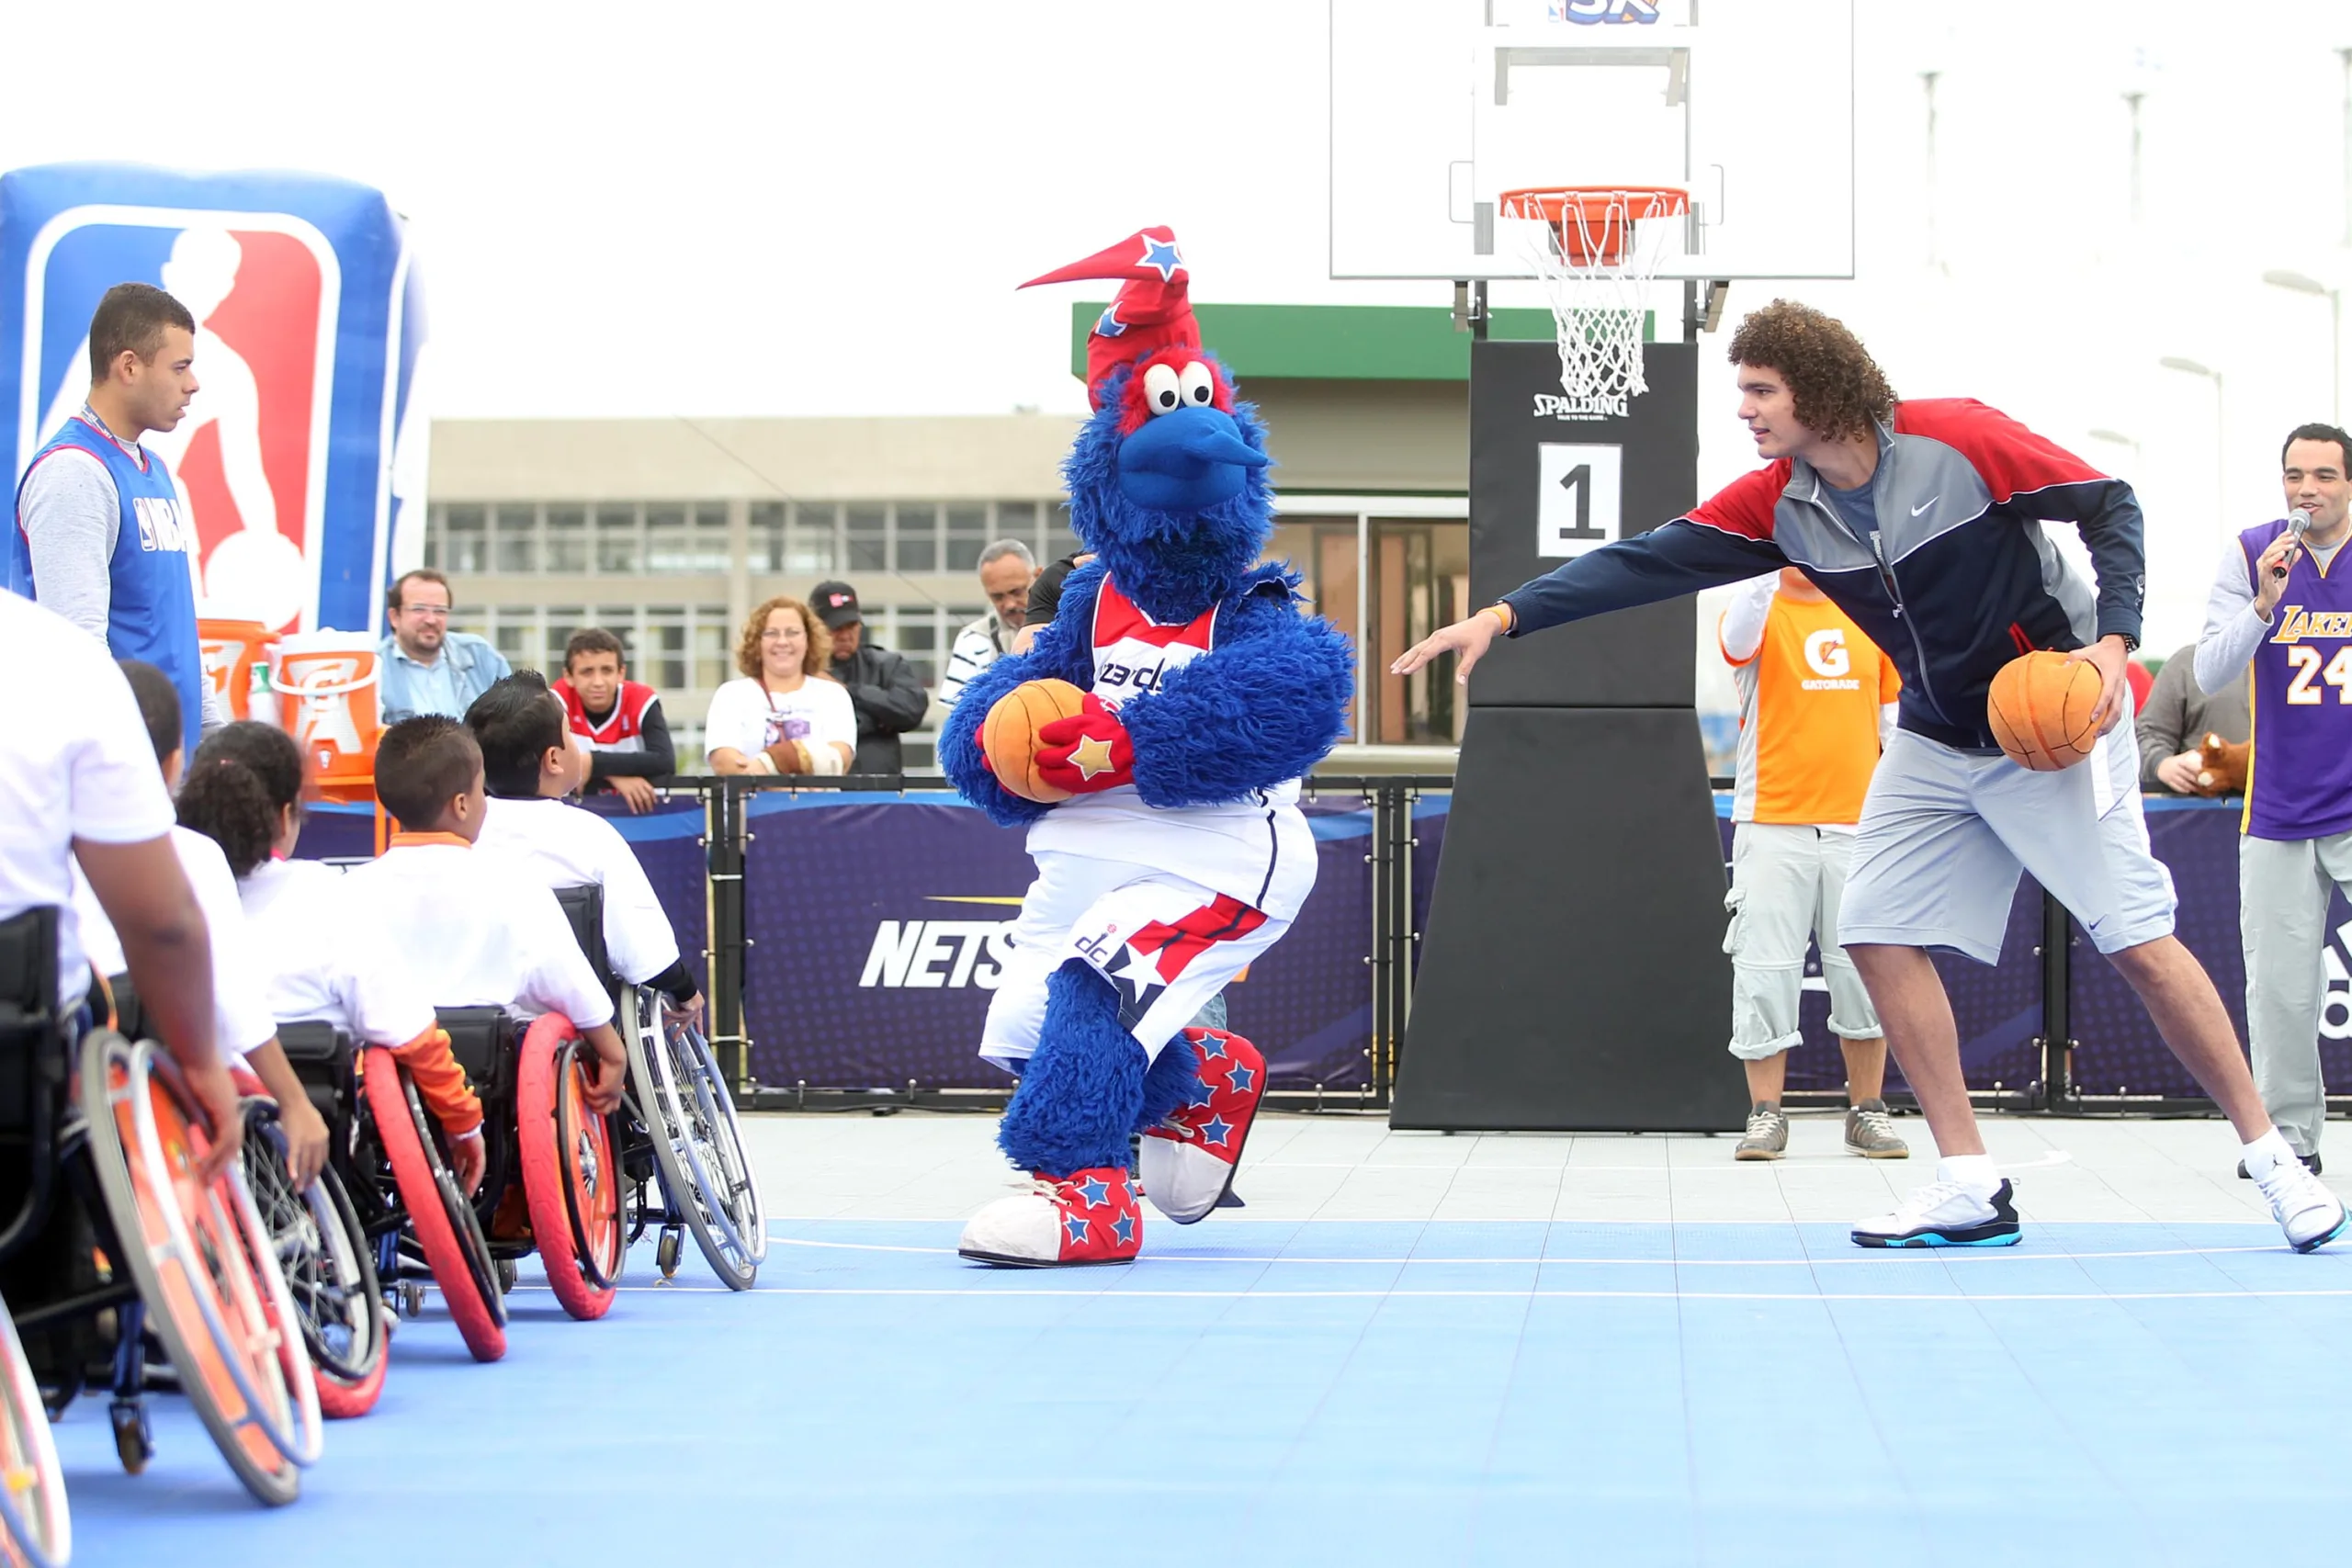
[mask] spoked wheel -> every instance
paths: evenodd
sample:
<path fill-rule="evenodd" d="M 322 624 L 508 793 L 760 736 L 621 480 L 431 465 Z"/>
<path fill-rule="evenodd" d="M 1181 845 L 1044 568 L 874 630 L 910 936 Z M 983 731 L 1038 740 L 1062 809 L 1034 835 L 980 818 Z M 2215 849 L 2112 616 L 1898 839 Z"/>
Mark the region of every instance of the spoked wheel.
<path fill-rule="evenodd" d="M 504 1355 L 505 1309 L 495 1281 L 489 1248 L 472 1210 L 431 1140 L 432 1123 L 405 1073 L 388 1048 L 368 1047 L 361 1079 L 377 1140 L 390 1166 L 409 1225 L 468 1348 L 477 1360 L 494 1361 Z"/>
<path fill-rule="evenodd" d="M 610 1308 L 625 1257 L 626 1240 L 619 1199 L 624 1178 L 611 1135 L 611 1118 L 592 1113 L 585 1103 L 595 1064 L 593 1054 L 563 1016 L 550 1013 L 533 1021 L 521 1043 L 515 1100 L 523 1180 L 534 1235 L 551 1288 L 567 1313 L 581 1321 L 602 1317 Z"/>
<path fill-rule="evenodd" d="M 332 1419 L 366 1415 L 379 1396 L 387 1365 L 388 1325 L 369 1246 L 352 1202 L 331 1167 L 299 1193 L 293 1189 L 285 1161 L 285 1146 L 271 1110 L 249 1116 L 245 1131 L 244 1170 L 265 1228 L 276 1238 L 276 1248 L 311 1359 L 322 1413 Z"/>
<path fill-rule="evenodd" d="M 41 1396 L 11 1320 L 0 1307 L 0 1560 L 38 1568 L 63 1568 L 71 1554 L 71 1528 L 62 1475 Z"/>
<path fill-rule="evenodd" d="M 721 1280 L 736 1291 L 751 1288 L 766 1250 L 763 1213 L 754 1177 L 744 1154 L 731 1099 L 709 1044 L 696 1029 L 663 1027 L 658 999 L 648 990 L 628 992 L 625 1006 L 631 1078 L 671 1205 L 684 1220 L 703 1255 Z"/>
<path fill-rule="evenodd" d="M 314 1461 L 322 1444 L 317 1394 L 293 1302 L 238 1162 L 206 1190 L 192 1180 L 203 1138 L 175 1075 L 163 1071 L 153 1043 L 132 1044 L 118 1033 L 99 1030 L 84 1040 L 81 1055 L 81 1100 L 89 1121 L 89 1153 L 121 1257 L 148 1307 L 144 1325 L 160 1341 L 182 1388 L 240 1480 L 257 1499 L 275 1506 L 292 1501 L 299 1489 L 299 1467 Z"/>

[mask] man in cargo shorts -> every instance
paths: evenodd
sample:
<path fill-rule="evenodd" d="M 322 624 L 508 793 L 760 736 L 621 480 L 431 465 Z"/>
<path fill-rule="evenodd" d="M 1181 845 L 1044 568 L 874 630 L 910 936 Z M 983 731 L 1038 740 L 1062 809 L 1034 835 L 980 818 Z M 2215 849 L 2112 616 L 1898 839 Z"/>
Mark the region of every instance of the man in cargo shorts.
<path fill-rule="evenodd" d="M 1780 1160 L 1787 1150 L 1790 1125 L 1781 1105 L 1789 1052 L 1798 1044 L 1804 955 L 1809 940 L 1817 940 L 1831 1007 L 1828 1024 L 1846 1059 L 1849 1108 L 1843 1133 L 1848 1152 L 1871 1158 L 1906 1158 L 1908 1147 L 1892 1128 L 1882 1096 L 1887 1051 L 1881 1026 L 1858 974 L 1838 942 L 1839 910 L 1859 815 L 1902 683 L 1893 663 L 1801 572 L 1791 567 L 1745 585 L 1719 620 L 1718 641 L 1740 696 L 1740 736 L 1733 807 L 1735 832 L 1725 950 L 1735 964 L 1732 1055 L 1744 1064 L 1752 1110 L 1736 1159 Z"/>

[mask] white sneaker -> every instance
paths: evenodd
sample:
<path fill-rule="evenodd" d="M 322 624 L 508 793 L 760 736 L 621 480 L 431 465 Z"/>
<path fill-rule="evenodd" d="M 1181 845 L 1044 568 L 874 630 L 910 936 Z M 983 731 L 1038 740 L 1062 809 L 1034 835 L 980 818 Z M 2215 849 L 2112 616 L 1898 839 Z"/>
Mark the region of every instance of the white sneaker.
<path fill-rule="evenodd" d="M 2310 1252 L 2335 1238 L 2346 1228 L 2347 1218 L 2344 1204 L 2297 1158 L 2278 1160 L 2268 1175 L 2256 1179 L 2256 1183 L 2290 1245 L 2299 1252 Z"/>
<path fill-rule="evenodd" d="M 2021 1229 L 2013 1203 L 2011 1184 L 2004 1179 L 1989 1195 L 1957 1181 L 1940 1180 L 1917 1190 L 1894 1213 L 1859 1222 L 1850 1232 L 1854 1244 L 1867 1247 L 1982 1247 L 2016 1245 Z"/>

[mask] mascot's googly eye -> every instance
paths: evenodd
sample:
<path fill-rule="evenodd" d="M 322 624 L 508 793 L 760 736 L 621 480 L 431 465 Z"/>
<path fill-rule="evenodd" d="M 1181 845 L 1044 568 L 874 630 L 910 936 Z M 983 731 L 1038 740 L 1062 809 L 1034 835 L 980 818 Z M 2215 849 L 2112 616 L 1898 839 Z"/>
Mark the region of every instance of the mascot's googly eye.
<path fill-rule="evenodd" d="M 1180 383 L 1182 403 L 1205 407 L 1214 401 L 1216 389 L 1214 377 L 1208 365 L 1196 361 L 1186 365 L 1181 373 Z"/>
<path fill-rule="evenodd" d="M 1147 368 L 1144 377 L 1145 400 L 1149 412 L 1155 417 L 1173 412 L 1185 402 L 1185 392 L 1175 368 L 1166 364 L 1157 364 Z"/>

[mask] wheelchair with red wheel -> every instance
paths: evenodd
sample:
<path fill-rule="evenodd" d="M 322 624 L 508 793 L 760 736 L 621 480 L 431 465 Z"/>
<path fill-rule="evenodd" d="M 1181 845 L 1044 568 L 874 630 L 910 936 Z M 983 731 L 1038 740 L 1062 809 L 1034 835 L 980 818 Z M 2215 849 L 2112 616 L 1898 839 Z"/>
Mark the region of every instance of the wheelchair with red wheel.
<path fill-rule="evenodd" d="M 322 1445 L 321 1415 L 302 1331 L 272 1243 L 238 1163 L 201 1188 L 191 1178 L 211 1141 L 200 1112 L 162 1048 L 62 1012 L 58 996 L 56 910 L 37 908 L 0 923 L 0 1276 L 37 1398 L 54 1417 L 96 1381 L 111 1385 L 110 1418 L 119 1459 L 136 1474 L 154 1451 L 145 1406 L 151 1340 L 241 1483 L 264 1504 L 290 1503 Z M 0 1378 L 12 1457 L 49 1474 L 7 1472 L 0 1491 L 12 1543 L 31 1562 L 61 1561 L 67 1526 L 51 1453 L 31 1438 L 32 1414 L 18 1407 L 27 1379 Z"/>
<path fill-rule="evenodd" d="M 619 1121 L 621 1168 L 628 1187 L 626 1244 L 633 1245 L 650 1226 L 659 1225 L 656 1264 L 664 1280 L 674 1276 L 682 1258 L 684 1235 L 690 1233 L 716 1275 L 732 1290 L 751 1289 L 766 1251 L 765 1223 L 754 1173 L 743 1149 L 731 1095 L 714 1055 L 700 1030 L 670 1019 L 656 990 L 621 983 L 612 970 L 603 938 L 602 889 L 592 885 L 557 889 L 557 897 L 592 967 L 616 998 L 615 1027 L 628 1051 L 628 1088 Z"/>
<path fill-rule="evenodd" d="M 362 1415 L 380 1393 L 390 1325 L 388 1287 L 396 1287 L 403 1315 L 420 1315 L 426 1281 L 435 1284 L 469 1351 L 480 1361 L 496 1360 L 504 1355 L 506 1314 L 497 1267 L 469 1196 L 458 1186 L 439 1122 L 427 1109 L 412 1076 L 390 1048 L 361 1046 L 331 1023 L 280 1022 L 277 1036 L 290 1065 L 328 1126 L 334 1199 L 361 1239 L 350 1266 L 358 1271 L 381 1329 L 371 1336 L 361 1326 L 356 1300 L 322 1290 L 321 1331 L 329 1349 L 321 1361 L 322 1398 L 336 1415 Z"/>

